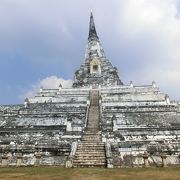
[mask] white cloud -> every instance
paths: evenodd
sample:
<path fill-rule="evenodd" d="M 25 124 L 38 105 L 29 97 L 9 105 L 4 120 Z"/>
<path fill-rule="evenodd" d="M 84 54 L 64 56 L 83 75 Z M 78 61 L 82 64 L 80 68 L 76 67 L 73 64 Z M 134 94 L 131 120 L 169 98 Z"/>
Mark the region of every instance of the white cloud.
<path fill-rule="evenodd" d="M 141 82 L 145 83 L 154 80 L 158 82 L 158 84 L 162 90 L 166 90 L 166 93 L 171 94 L 173 98 L 179 98 L 180 80 L 180 13 L 177 5 L 180 1 L 178 0 L 140 0 L 136 1 L 132 0 L 127 0 L 119 4 L 124 7 L 122 7 L 118 14 L 117 27 L 119 33 L 119 37 L 125 42 L 132 45 L 130 46 L 135 49 L 135 50 L 131 56 L 133 58 L 128 60 L 130 64 L 140 58 L 139 63 L 144 65 L 134 69 L 130 67 L 132 70 L 127 77 L 133 77 L 134 81 Z"/>
<path fill-rule="evenodd" d="M 70 88 L 72 85 L 72 80 L 66 80 L 62 78 L 59 78 L 55 76 L 51 76 L 49 77 L 48 77 L 44 79 L 39 82 L 39 86 L 42 86 L 44 88 L 53 88 L 51 89 L 56 88 L 58 88 L 60 84 L 64 87 L 66 88 Z"/>
<path fill-rule="evenodd" d="M 180 100 L 179 92 L 180 88 L 180 71 L 178 70 L 168 70 L 154 69 L 155 70 L 149 69 L 147 68 L 136 74 L 135 73 L 131 74 L 137 77 L 134 78 L 134 83 L 139 85 L 148 84 L 149 84 L 154 80 L 159 88 L 160 88 L 161 93 L 168 94 L 172 100 Z"/>
<path fill-rule="evenodd" d="M 166 35 L 168 29 L 169 30 L 167 35 L 174 33 L 179 33 L 179 29 L 174 29 L 174 27 L 179 27 L 180 23 L 178 16 L 178 12 L 176 4 L 177 4 L 177 0 L 163 0 L 165 1 L 159 0 L 140 0 L 136 1 L 132 0 L 126 0 L 123 4 L 122 12 L 121 10 L 119 13 L 119 17 L 121 21 L 120 23 L 124 25 L 124 26 L 128 32 L 125 33 L 129 33 L 133 34 L 137 37 L 137 33 L 143 33 L 141 32 L 146 31 L 150 32 L 155 31 L 161 33 L 164 31 Z"/>
<path fill-rule="evenodd" d="M 49 76 L 51 77 L 47 77 L 41 80 L 37 83 L 33 85 L 31 89 L 23 93 L 24 94 L 20 96 L 21 99 L 30 98 L 34 97 L 39 90 L 40 88 L 41 87 L 49 89 L 54 89 L 58 88 L 60 84 L 61 84 L 63 88 L 68 88 L 72 87 L 72 85 L 73 81 L 71 80 L 66 80 L 62 78 L 59 78 L 55 76 Z"/>
<path fill-rule="evenodd" d="M 150 36 L 154 44 L 158 44 L 159 48 L 159 54 L 161 54 L 162 59 L 158 59 L 161 63 L 165 56 L 169 66 L 169 61 L 176 61 L 180 67 L 179 58 L 180 60 L 180 50 L 179 52 L 180 46 L 180 14 L 177 8 L 177 2 L 180 2 L 179 0 L 141 0 L 136 1 L 132 0 L 127 0 L 125 4 L 123 12 L 119 15 L 122 21 L 121 23 L 125 29 L 125 33 L 126 37 L 133 38 L 140 40 L 146 36 Z M 154 48 L 152 43 L 151 49 Z"/>

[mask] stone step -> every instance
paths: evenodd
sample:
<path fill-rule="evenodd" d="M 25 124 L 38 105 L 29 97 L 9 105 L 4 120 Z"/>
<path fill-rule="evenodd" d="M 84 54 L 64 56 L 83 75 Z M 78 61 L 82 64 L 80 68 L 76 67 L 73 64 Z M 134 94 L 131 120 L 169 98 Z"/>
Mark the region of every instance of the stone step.
<path fill-rule="evenodd" d="M 87 158 L 85 157 L 90 158 L 105 158 L 106 157 L 103 153 L 99 154 L 101 153 L 94 154 L 96 153 L 92 154 L 82 153 L 81 154 L 77 154 L 76 153 L 75 158 L 77 157 L 81 157 L 84 158 L 82 157 Z"/>
<path fill-rule="evenodd" d="M 101 137 L 83 137 L 81 138 L 82 140 L 85 139 L 92 141 L 91 140 L 97 141 L 101 141 Z"/>
<path fill-rule="evenodd" d="M 92 135 L 88 134 L 85 134 L 84 137 L 101 137 L 101 135 L 94 135 L 90 134 Z"/>
<path fill-rule="evenodd" d="M 88 155 L 82 154 L 84 155 L 77 155 L 73 158 L 76 159 L 82 159 L 83 161 L 83 157 L 85 159 L 90 159 L 88 160 L 95 159 L 99 159 L 97 158 L 101 159 L 99 160 L 106 159 L 106 157 L 102 155 L 98 156 L 97 154 L 95 155 Z"/>
<path fill-rule="evenodd" d="M 90 151 L 88 151 L 92 154 L 104 154 L 104 150 L 98 150 L 100 151 L 94 150 Z M 84 150 L 81 151 L 79 150 L 75 152 L 78 154 L 89 154 L 87 149 L 85 152 Z"/>
<path fill-rule="evenodd" d="M 100 137 L 99 139 L 91 138 L 82 138 L 81 140 L 83 141 L 84 140 L 92 142 L 101 142 L 101 141 Z"/>
<path fill-rule="evenodd" d="M 81 141 L 85 140 L 90 142 L 93 143 L 101 143 L 102 142 L 102 138 L 85 138 L 87 137 L 83 138 L 82 137 Z"/>
<path fill-rule="evenodd" d="M 104 148 L 104 145 L 97 145 L 99 144 L 92 145 L 88 145 L 82 144 L 77 146 L 82 148 L 83 147 L 87 148 L 86 147 L 90 149 L 93 148 L 91 149 L 96 148 L 98 149 L 99 148 Z"/>
<path fill-rule="evenodd" d="M 95 140 L 91 139 L 93 140 L 86 139 L 82 139 L 81 142 L 84 143 L 97 143 L 97 144 L 101 142 L 101 140 Z"/>
<path fill-rule="evenodd" d="M 94 142 L 98 144 L 99 143 L 102 141 L 98 140 L 100 141 L 88 140 L 83 140 L 80 142 L 85 143 L 94 143 Z"/>
<path fill-rule="evenodd" d="M 78 161 L 82 162 L 86 161 L 93 162 L 104 162 L 107 160 L 104 158 L 97 159 L 95 158 L 88 158 L 84 159 L 80 158 L 80 160 L 78 157 L 74 159 L 74 162 L 80 162 Z"/>
<path fill-rule="evenodd" d="M 92 163 L 93 162 L 97 163 L 98 162 L 105 163 L 106 161 L 105 157 L 104 159 L 94 159 L 96 158 L 92 159 L 94 158 L 88 159 L 87 158 L 85 159 L 79 158 L 81 159 L 76 158 L 72 161 L 75 163 L 76 162 L 87 162 Z"/>
<path fill-rule="evenodd" d="M 97 142 L 97 143 L 102 141 L 99 139 L 92 139 L 82 138 L 81 140 L 82 142 L 86 141 L 91 142 Z"/>
<path fill-rule="evenodd" d="M 94 133 L 95 134 L 84 134 L 84 136 L 95 136 L 100 137 L 102 135 L 98 134 Z"/>
<path fill-rule="evenodd" d="M 96 167 L 101 168 L 105 168 L 106 166 L 106 164 L 104 164 L 96 165 L 98 164 L 94 165 L 89 165 L 85 164 L 83 165 L 73 165 L 73 167 L 78 168 L 92 168 Z"/>
<path fill-rule="evenodd" d="M 77 150 L 77 151 L 80 150 L 104 150 L 106 148 L 102 147 L 88 147 L 80 146 L 82 147 L 78 147 Z"/>
<path fill-rule="evenodd" d="M 97 133 L 99 132 L 93 133 L 95 132 L 87 132 L 83 135 L 86 136 L 100 136 L 102 135 Z"/>
<path fill-rule="evenodd" d="M 85 143 L 87 144 L 81 144 L 77 146 L 80 147 L 86 147 L 90 148 L 97 147 L 104 147 L 104 145 L 94 144 L 95 145 L 91 144 Z M 86 142 L 88 141 L 84 141 L 82 142 Z"/>
<path fill-rule="evenodd" d="M 91 142 L 95 142 L 93 143 L 98 142 L 100 142 L 98 143 L 102 142 L 101 138 L 85 138 L 87 137 L 80 139 L 83 140 L 89 141 L 88 140 Z"/>
<path fill-rule="evenodd" d="M 104 143 L 102 142 L 79 142 L 78 145 L 82 144 L 85 145 L 104 145 Z"/>
<path fill-rule="evenodd" d="M 85 156 L 87 157 L 83 156 L 78 156 L 73 159 L 75 160 L 81 160 L 81 161 L 86 160 L 90 161 L 93 160 L 101 160 L 99 161 L 103 160 L 104 161 L 105 160 L 106 162 L 106 158 L 104 157 L 90 156 Z M 99 159 L 97 159 L 97 158 L 98 158 Z"/>
<path fill-rule="evenodd" d="M 92 158 L 87 157 L 83 159 L 82 158 L 84 157 L 75 157 L 74 160 L 77 161 L 105 161 L 107 160 L 103 157 L 99 158 L 94 157 Z"/>
<path fill-rule="evenodd" d="M 101 161 L 103 162 L 99 161 L 100 162 L 96 161 L 75 161 L 73 162 L 75 165 L 79 164 L 80 165 L 84 164 L 91 165 L 104 165 L 107 163 L 105 162 Z"/>
<path fill-rule="evenodd" d="M 80 142 L 79 141 L 78 146 L 104 146 L 104 143 L 98 142 L 88 142 L 90 143 L 82 142 L 84 143 Z"/>
<path fill-rule="evenodd" d="M 77 149 L 78 147 L 82 148 L 83 147 L 87 149 L 90 149 L 93 148 L 91 149 L 98 148 L 96 149 L 100 148 L 104 148 L 104 145 L 93 145 L 95 146 L 91 145 L 78 145 Z"/>
<path fill-rule="evenodd" d="M 79 146 L 81 149 L 83 147 L 87 149 L 91 149 L 92 148 L 93 149 L 98 148 L 96 149 L 101 148 L 105 149 L 104 148 L 104 145 L 93 145 L 95 146 L 91 145 L 78 145 L 77 150 Z"/>
<path fill-rule="evenodd" d="M 82 151 L 75 151 L 78 152 L 74 155 L 77 156 L 98 156 L 96 157 L 101 156 L 105 157 L 105 155 L 104 151 L 99 151 L 101 152 L 97 151 L 91 151 L 89 154 L 86 150 L 86 152 Z"/>
<path fill-rule="evenodd" d="M 74 160 L 73 163 L 76 164 L 80 163 L 81 164 L 83 163 L 90 164 L 88 163 L 93 164 L 101 164 L 99 163 L 104 164 L 107 162 L 104 160 Z"/>
<path fill-rule="evenodd" d="M 90 131 L 86 131 L 85 134 L 86 136 L 86 134 L 93 135 L 101 135 L 101 131 L 99 131 L 96 133 L 94 133 Z"/>
<path fill-rule="evenodd" d="M 90 151 L 86 150 L 78 150 L 77 153 L 77 155 L 82 154 L 103 154 L 104 152 L 104 150 L 97 150 L 99 151 L 95 150 L 88 150 Z"/>
<path fill-rule="evenodd" d="M 79 154 L 79 153 L 83 153 L 84 154 L 84 153 L 90 154 L 90 153 L 104 153 L 105 152 L 105 149 L 93 149 L 92 150 L 87 148 L 87 149 L 83 149 L 83 148 L 82 149 L 77 149 L 77 151 L 76 152 Z M 83 153 L 83 152 L 85 152 Z M 88 153 L 89 152 L 89 153 Z"/>
<path fill-rule="evenodd" d="M 91 147 L 93 144 L 94 143 L 94 146 L 105 146 L 103 145 L 98 144 L 101 142 L 97 142 L 95 143 L 92 141 L 88 141 L 84 140 L 82 141 L 81 141 L 83 146 L 88 146 L 88 143 Z"/>
<path fill-rule="evenodd" d="M 79 146 L 78 145 L 77 150 L 83 150 L 81 149 L 86 150 L 92 150 L 90 149 L 95 150 L 104 150 L 105 149 L 104 146 L 93 146 L 95 147 L 89 146 Z"/>
<path fill-rule="evenodd" d="M 106 163 L 90 163 L 84 162 L 86 163 L 76 163 L 78 164 L 74 163 L 73 166 L 76 167 L 98 167 L 96 166 L 106 167 Z"/>
<path fill-rule="evenodd" d="M 87 137 L 82 137 L 82 139 L 97 140 L 101 140 L 101 137 L 89 137 L 85 136 Z"/>
<path fill-rule="evenodd" d="M 106 161 L 106 159 L 107 158 L 103 157 L 97 159 L 97 157 L 89 158 L 91 157 L 86 157 L 82 156 L 84 157 L 76 157 L 74 158 L 74 162 L 77 161 L 75 162 L 80 161 Z"/>
<path fill-rule="evenodd" d="M 79 149 L 78 148 L 77 153 L 84 153 L 82 152 L 89 153 L 87 152 L 91 153 L 95 153 L 93 152 L 99 153 L 104 152 L 104 149 L 97 149 L 99 150 L 95 149 L 90 150 L 92 149 Z"/>
<path fill-rule="evenodd" d="M 101 136 L 97 135 L 84 135 L 83 138 L 101 138 Z"/>
<path fill-rule="evenodd" d="M 84 153 L 82 152 L 90 154 L 91 152 L 94 153 L 94 152 L 98 153 L 102 153 L 106 150 L 102 149 L 79 149 L 75 152 L 80 153 Z"/>
<path fill-rule="evenodd" d="M 97 127 L 91 128 L 87 126 L 86 130 L 89 131 L 91 131 L 93 133 L 98 133 L 99 131 L 99 127 Z"/>
<path fill-rule="evenodd" d="M 88 139 L 82 139 L 81 142 L 85 142 L 89 143 L 87 142 L 92 143 L 100 143 L 102 141 L 100 140 Z"/>
<path fill-rule="evenodd" d="M 97 139 L 98 141 L 102 139 L 102 137 L 96 137 L 90 136 L 92 137 L 84 137 L 86 136 L 82 137 L 82 139 Z"/>
<path fill-rule="evenodd" d="M 101 135 L 97 134 L 84 134 L 84 137 L 89 136 L 90 137 L 94 136 L 101 137 Z"/>
<path fill-rule="evenodd" d="M 93 135 L 87 134 L 82 137 L 95 137 L 93 138 L 97 137 L 100 138 L 102 136 L 98 135 Z"/>
<path fill-rule="evenodd" d="M 90 149 L 77 149 L 77 151 L 76 151 L 79 154 L 79 153 L 83 153 L 83 154 L 86 153 L 86 154 L 90 154 L 88 152 L 89 151 L 90 153 L 92 152 L 92 153 L 104 153 L 105 152 L 105 149 L 92 149 L 91 151 Z M 85 152 L 83 153 L 83 152 Z"/>
<path fill-rule="evenodd" d="M 98 148 L 96 149 L 100 148 L 104 148 L 104 145 L 93 145 L 95 146 L 91 145 L 78 145 L 78 147 L 82 148 L 82 147 L 90 149 L 93 148 L 91 149 Z"/>
<path fill-rule="evenodd" d="M 98 141 L 102 139 L 102 137 L 83 137 L 80 139 L 86 139 L 93 140 L 91 139 L 96 140 Z"/>
<path fill-rule="evenodd" d="M 100 156 L 104 156 L 104 152 L 92 152 L 89 154 L 86 153 L 88 152 L 77 152 L 75 156 L 93 156 L 97 157 Z"/>
<path fill-rule="evenodd" d="M 97 133 L 99 131 L 99 127 L 88 126 L 87 129 L 87 130 L 92 132 L 93 133 Z"/>
<path fill-rule="evenodd" d="M 104 143 L 103 145 L 95 144 L 91 144 L 85 143 L 87 144 L 81 144 L 77 146 L 80 147 L 87 147 L 89 148 L 98 147 L 96 148 L 100 147 L 104 147 Z"/>

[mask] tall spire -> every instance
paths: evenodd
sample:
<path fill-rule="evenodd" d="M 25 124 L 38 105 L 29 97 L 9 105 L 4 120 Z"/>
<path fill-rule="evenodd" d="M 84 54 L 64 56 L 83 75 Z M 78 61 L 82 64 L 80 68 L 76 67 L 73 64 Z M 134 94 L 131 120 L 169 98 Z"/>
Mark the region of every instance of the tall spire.
<path fill-rule="evenodd" d="M 91 13 L 90 17 L 89 30 L 89 35 L 88 40 L 91 40 L 98 39 L 98 37 L 96 31 L 94 20 L 92 12 Z"/>
<path fill-rule="evenodd" d="M 112 65 L 106 57 L 103 49 L 99 39 L 97 35 L 93 16 L 92 11 L 90 17 L 89 30 L 89 34 L 88 41 L 85 53 L 85 58 L 84 62 L 80 67 L 75 73 L 75 79 L 73 85 L 73 87 L 78 87 L 89 86 L 94 84 L 105 85 L 116 85 L 123 84 L 119 78 L 117 68 L 113 67 Z"/>

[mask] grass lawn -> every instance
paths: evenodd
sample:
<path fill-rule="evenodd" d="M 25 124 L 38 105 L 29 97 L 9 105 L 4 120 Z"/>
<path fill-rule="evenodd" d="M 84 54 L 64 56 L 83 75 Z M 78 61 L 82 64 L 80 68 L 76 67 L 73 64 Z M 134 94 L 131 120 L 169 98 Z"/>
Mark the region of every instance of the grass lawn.
<path fill-rule="evenodd" d="M 12 179 L 29 180 L 39 179 L 48 180 L 52 180 L 50 179 L 57 180 L 91 180 L 107 180 L 105 179 L 112 180 L 116 179 L 119 180 L 125 180 L 123 179 L 134 180 L 150 180 L 148 179 L 157 180 L 180 180 L 180 167 L 157 168 L 124 168 L 116 169 L 94 168 L 78 168 L 66 169 L 62 167 L 52 167 L 43 166 L 39 167 L 0 167 L 0 180 Z"/>

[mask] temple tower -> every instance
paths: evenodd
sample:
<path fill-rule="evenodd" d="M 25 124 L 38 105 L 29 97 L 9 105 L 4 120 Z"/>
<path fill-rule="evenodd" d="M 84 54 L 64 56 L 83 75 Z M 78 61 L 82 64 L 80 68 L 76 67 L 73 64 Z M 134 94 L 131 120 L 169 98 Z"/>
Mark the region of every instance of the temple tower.
<path fill-rule="evenodd" d="M 85 53 L 84 62 L 80 67 L 80 69 L 75 72 L 75 80 L 73 84 L 73 87 L 80 87 L 94 85 L 100 85 L 104 86 L 111 85 L 109 86 L 116 85 L 123 85 L 123 84 L 119 78 L 117 68 L 112 66 L 112 65 L 106 57 L 98 36 L 96 30 L 94 20 L 92 12 L 90 16 L 89 31 L 88 42 Z"/>

